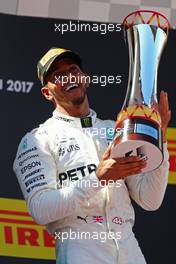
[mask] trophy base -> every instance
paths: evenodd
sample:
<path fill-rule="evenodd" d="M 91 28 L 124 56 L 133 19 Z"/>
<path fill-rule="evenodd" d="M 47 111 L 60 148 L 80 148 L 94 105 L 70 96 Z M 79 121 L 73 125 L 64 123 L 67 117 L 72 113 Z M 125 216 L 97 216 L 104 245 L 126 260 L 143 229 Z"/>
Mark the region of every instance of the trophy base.
<path fill-rule="evenodd" d="M 111 158 L 134 156 L 141 155 L 141 158 L 146 156 L 147 160 L 147 166 L 141 172 L 148 172 L 154 170 L 159 167 L 163 160 L 162 136 L 161 129 L 158 125 L 151 121 L 139 118 L 135 118 L 133 119 L 128 119 L 121 123 L 121 127 L 119 126 L 121 132 L 115 131 L 117 132 L 114 138 L 111 151 Z"/>
<path fill-rule="evenodd" d="M 111 158 L 124 157 L 141 155 L 141 158 L 145 156 L 147 157 L 147 165 L 142 171 L 142 173 L 152 171 L 159 167 L 163 160 L 163 155 L 161 150 L 157 147 L 151 143 L 143 140 L 127 140 L 129 141 L 122 142 L 115 145 L 116 146 L 112 145 L 111 154 Z"/>

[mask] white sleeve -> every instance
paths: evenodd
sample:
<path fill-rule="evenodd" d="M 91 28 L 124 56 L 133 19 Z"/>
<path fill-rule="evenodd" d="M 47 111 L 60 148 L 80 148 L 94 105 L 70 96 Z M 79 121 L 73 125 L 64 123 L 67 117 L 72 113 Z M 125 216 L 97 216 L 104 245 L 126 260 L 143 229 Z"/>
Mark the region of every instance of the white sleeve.
<path fill-rule="evenodd" d="M 31 215 L 38 224 L 47 224 L 51 222 L 56 221 L 72 214 L 79 207 L 86 202 L 102 188 L 94 171 L 82 179 L 77 181 L 69 186 L 62 189 L 57 189 L 57 168 L 54 159 L 47 143 L 47 134 L 43 133 L 42 134 L 33 132 L 34 133 L 28 133 L 22 140 L 19 146 L 13 167 L 19 182 L 22 191 Z"/>
<path fill-rule="evenodd" d="M 157 210 L 160 206 L 163 200 L 165 192 L 167 186 L 169 170 L 169 154 L 167 150 L 167 145 L 165 142 L 163 145 L 164 158 L 163 162 L 159 168 L 149 173 L 145 173 L 133 176 L 126 177 L 126 181 L 127 185 L 130 195 L 135 202 L 139 205 L 146 210 Z"/>

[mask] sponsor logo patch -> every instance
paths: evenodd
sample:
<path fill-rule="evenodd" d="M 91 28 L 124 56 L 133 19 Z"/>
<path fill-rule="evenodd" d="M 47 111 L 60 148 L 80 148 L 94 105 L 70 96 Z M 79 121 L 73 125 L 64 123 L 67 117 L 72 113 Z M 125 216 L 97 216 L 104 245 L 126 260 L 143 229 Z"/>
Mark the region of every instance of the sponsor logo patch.
<path fill-rule="evenodd" d="M 37 166 L 41 166 L 41 162 L 39 161 L 35 161 L 33 162 L 28 164 L 21 169 L 21 173 L 24 174 L 27 170 L 31 170 L 33 168 Z"/>
<path fill-rule="evenodd" d="M 58 176 L 61 186 L 65 180 L 74 181 L 78 180 L 80 177 L 81 175 L 81 178 L 84 177 L 89 174 L 96 170 L 96 165 L 94 164 L 91 164 L 83 166 L 77 168 L 71 169 L 67 171 L 61 173 L 60 172 Z"/>
<path fill-rule="evenodd" d="M 117 217 L 117 216 L 113 218 L 112 221 L 112 222 L 116 224 L 121 225 L 124 223 L 123 219 L 121 217 Z"/>

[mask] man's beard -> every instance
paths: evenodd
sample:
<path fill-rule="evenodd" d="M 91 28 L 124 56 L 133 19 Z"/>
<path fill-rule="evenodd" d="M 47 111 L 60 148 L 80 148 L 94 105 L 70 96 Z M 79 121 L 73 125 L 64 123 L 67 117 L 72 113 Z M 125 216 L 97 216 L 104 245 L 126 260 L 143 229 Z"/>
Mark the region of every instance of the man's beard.
<path fill-rule="evenodd" d="M 76 106 L 77 104 L 77 106 L 82 104 L 84 102 L 86 95 L 86 90 L 84 94 L 82 94 L 84 95 L 78 98 L 74 98 L 72 101 L 72 104 Z"/>

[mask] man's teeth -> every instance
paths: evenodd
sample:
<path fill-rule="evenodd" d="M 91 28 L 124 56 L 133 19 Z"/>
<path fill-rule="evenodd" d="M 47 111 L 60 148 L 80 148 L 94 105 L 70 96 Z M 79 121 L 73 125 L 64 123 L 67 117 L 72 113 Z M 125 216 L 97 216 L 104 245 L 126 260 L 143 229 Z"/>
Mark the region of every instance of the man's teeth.
<path fill-rule="evenodd" d="M 69 91 L 70 90 L 74 87 L 74 88 L 79 86 L 77 85 L 79 84 L 71 84 L 68 86 L 67 87 L 65 90 L 65 91 Z"/>

